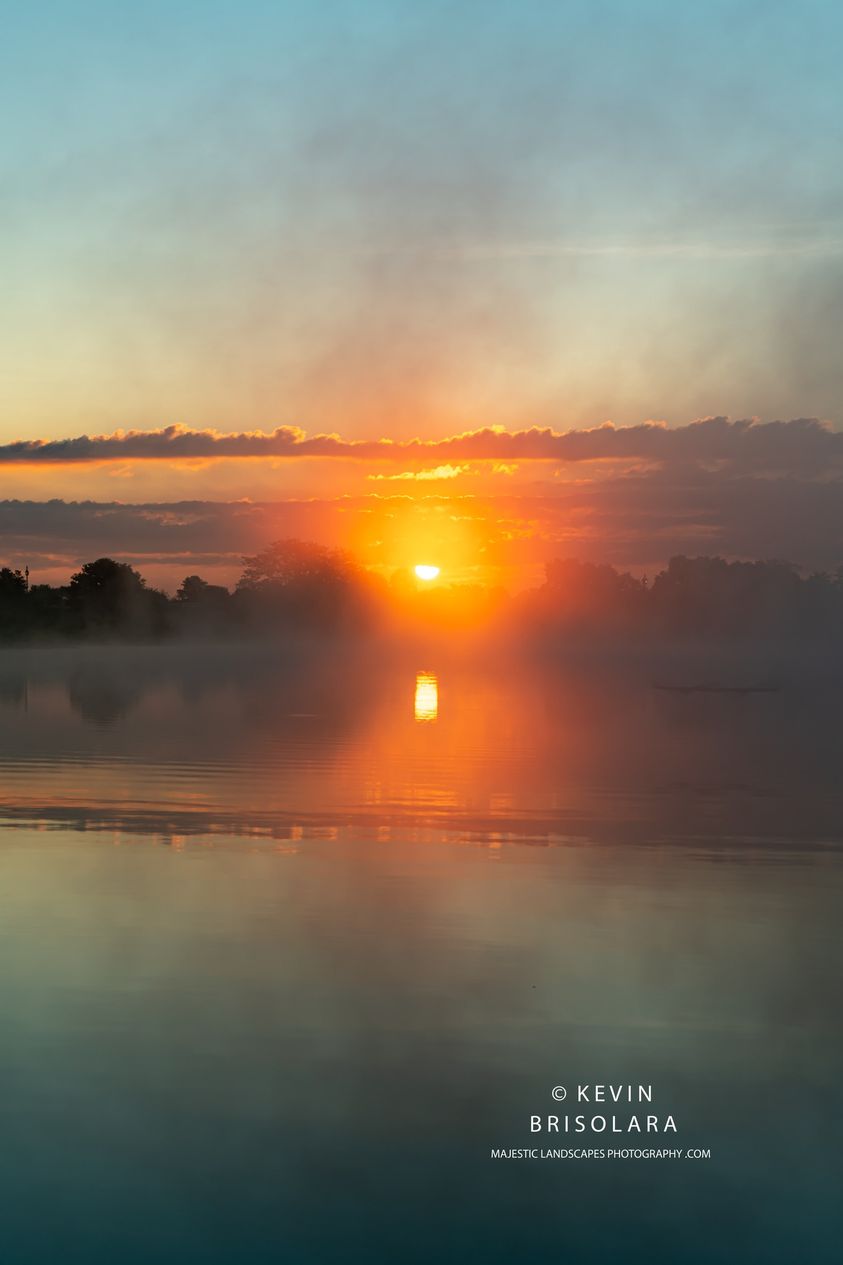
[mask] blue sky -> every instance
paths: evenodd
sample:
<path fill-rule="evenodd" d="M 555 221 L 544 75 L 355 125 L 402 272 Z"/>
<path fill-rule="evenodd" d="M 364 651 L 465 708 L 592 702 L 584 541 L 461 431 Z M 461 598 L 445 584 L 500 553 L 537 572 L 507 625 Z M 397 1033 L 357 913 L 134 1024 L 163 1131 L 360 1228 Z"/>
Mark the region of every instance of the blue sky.
<path fill-rule="evenodd" d="M 440 435 L 485 424 L 573 426 L 663 418 L 675 424 L 702 415 L 840 418 L 839 326 L 843 294 L 841 8 L 833 3 L 546 3 L 529 0 L 254 3 L 6 3 L 0 52 L 0 257 L 0 437 L 57 436 L 177 423 L 228 428 L 291 425 L 358 436 Z"/>

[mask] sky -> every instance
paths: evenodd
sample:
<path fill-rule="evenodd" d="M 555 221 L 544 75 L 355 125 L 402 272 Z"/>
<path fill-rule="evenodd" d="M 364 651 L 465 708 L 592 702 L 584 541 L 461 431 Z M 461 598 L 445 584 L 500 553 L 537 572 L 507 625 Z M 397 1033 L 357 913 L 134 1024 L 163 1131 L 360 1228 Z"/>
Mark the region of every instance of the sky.
<path fill-rule="evenodd" d="M 839 73 L 843 10 L 830 0 L 712 0 L 693 6 L 653 0 L 200 0 L 132 4 L 45 0 L 32 6 L 0 0 L 0 451 L 4 560 L 55 577 L 93 551 L 125 556 L 167 584 L 192 555 L 221 578 L 235 572 L 239 553 L 279 533 L 354 541 L 368 563 L 387 568 L 434 547 L 455 576 L 514 581 L 560 550 L 645 569 L 681 551 L 787 557 L 808 567 L 843 563 L 841 470 L 834 443 L 825 468 L 813 456 L 841 424 L 843 269 L 843 78 Z M 204 506 L 186 552 L 172 533 L 145 552 L 129 521 Z M 42 448 L 55 440 L 150 432 L 145 453 L 118 438 L 86 452 Z M 582 438 L 537 453 L 487 436 L 546 433 Z M 739 455 L 696 451 L 700 435 L 746 440 Z M 306 452 L 301 443 L 338 435 L 338 450 Z M 664 426 L 692 439 L 654 451 Z M 611 424 L 629 440 L 595 455 Z M 74 517 L 57 540 L 49 504 Z M 271 437 L 256 456 L 240 451 L 254 432 Z M 86 502 L 123 508 L 92 520 Z"/>

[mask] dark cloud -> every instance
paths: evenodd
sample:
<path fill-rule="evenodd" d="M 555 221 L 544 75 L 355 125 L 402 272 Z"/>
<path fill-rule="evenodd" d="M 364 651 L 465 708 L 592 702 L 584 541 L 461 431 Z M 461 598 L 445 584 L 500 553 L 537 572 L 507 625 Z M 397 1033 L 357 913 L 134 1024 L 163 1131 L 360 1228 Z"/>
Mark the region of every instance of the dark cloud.
<path fill-rule="evenodd" d="M 187 502 L 136 504 L 55 501 L 42 502 L 9 500 L 0 502 L 0 549 L 5 556 L 26 558 L 38 551 L 40 556 L 77 562 L 106 552 L 139 561 L 183 558 L 213 564 L 240 559 L 241 555 L 275 536 L 304 534 L 317 539 L 324 536 L 325 502 L 250 503 L 246 502 Z"/>
<path fill-rule="evenodd" d="M 517 570 L 562 554 L 642 570 L 662 565 L 672 554 L 717 554 L 732 558 L 779 558 L 810 569 L 832 569 L 843 563 L 843 475 L 815 472 L 790 474 L 748 473 L 737 465 L 728 471 L 682 460 L 591 479 L 537 481 L 502 495 L 363 496 L 260 502 L 192 501 L 144 504 L 0 501 L 0 562 L 30 566 L 35 576 L 64 577 L 81 562 L 106 553 L 132 563 L 157 582 L 168 583 L 195 569 L 229 582 L 239 574 L 241 557 L 282 536 L 296 536 L 331 544 L 353 544 L 367 563 L 390 562 L 389 540 L 402 538 L 408 521 L 419 515 L 411 540 L 448 521 L 464 525 L 471 541 L 466 564 L 511 567 L 514 583 L 518 583 Z M 828 433 L 809 425 L 806 432 L 823 444 Z"/>
<path fill-rule="evenodd" d="M 711 417 L 673 428 L 657 421 L 619 428 L 608 422 L 596 428 L 558 432 L 545 427 L 515 431 L 487 428 L 435 440 L 348 440 L 336 435 L 309 436 L 295 427 L 280 427 L 271 432 L 254 431 L 230 433 L 173 426 L 151 431 L 119 431 L 109 435 L 51 440 L 22 440 L 0 445 L 0 464 L 57 464 L 157 460 L 177 461 L 264 458 L 329 458 L 375 462 L 456 459 L 482 461 L 547 461 L 565 463 L 600 461 L 684 462 L 734 467 L 759 473 L 778 471 L 812 473 L 843 469 L 843 434 L 812 418 L 767 422 Z"/>

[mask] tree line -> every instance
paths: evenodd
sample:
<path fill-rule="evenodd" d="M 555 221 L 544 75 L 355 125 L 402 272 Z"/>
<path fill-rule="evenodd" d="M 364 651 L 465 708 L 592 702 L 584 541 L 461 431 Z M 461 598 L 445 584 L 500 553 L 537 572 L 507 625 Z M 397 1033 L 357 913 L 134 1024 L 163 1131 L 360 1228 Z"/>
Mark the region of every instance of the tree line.
<path fill-rule="evenodd" d="M 843 630 L 843 566 L 832 573 L 801 574 L 796 567 L 777 561 L 735 562 L 716 557 L 675 557 L 650 580 L 606 565 L 559 558 L 546 564 L 544 584 L 512 597 L 467 586 L 439 587 L 423 593 L 389 584 L 360 566 L 347 551 L 298 540 L 282 540 L 243 560 L 243 573 L 232 591 L 194 574 L 186 576 L 173 598 L 149 585 L 133 566 L 105 557 L 84 564 L 63 587 L 29 582 L 29 574 L 7 566 L 0 568 L 0 636 L 7 641 L 58 638 L 158 639 L 176 635 L 221 636 L 278 631 L 315 632 L 365 631 L 382 625 L 398 605 L 422 619 L 456 609 L 482 616 L 514 635 L 569 635 L 602 633 L 630 637 L 660 634 L 694 636 L 835 635 Z"/>
<path fill-rule="evenodd" d="M 28 570 L 0 567 L 0 636 L 8 640 L 42 637 L 156 639 L 181 633 L 211 636 L 266 631 L 274 629 L 334 630 L 370 624 L 382 599 L 377 582 L 343 550 L 295 540 L 283 540 L 243 560 L 243 572 L 233 591 L 193 574 L 186 576 L 173 597 L 147 584 L 142 574 L 129 564 L 105 557 L 83 564 L 63 587 L 29 582 Z"/>
<path fill-rule="evenodd" d="M 519 597 L 516 616 L 521 624 L 587 632 L 604 628 L 611 633 L 709 637 L 828 636 L 843 632 L 843 566 L 832 573 L 816 572 L 803 576 L 795 566 L 781 561 L 728 561 L 720 557 L 674 557 L 652 579 L 634 576 L 608 566 L 560 558 L 547 564 L 545 584 Z"/>

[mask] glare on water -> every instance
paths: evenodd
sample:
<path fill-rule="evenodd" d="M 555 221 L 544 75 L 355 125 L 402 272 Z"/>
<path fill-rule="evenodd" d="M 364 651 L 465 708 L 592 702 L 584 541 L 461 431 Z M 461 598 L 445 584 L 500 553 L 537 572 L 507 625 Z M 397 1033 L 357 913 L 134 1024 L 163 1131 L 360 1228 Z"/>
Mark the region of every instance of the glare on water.
<path fill-rule="evenodd" d="M 416 677 L 414 705 L 414 717 L 417 722 L 432 722 L 437 720 L 438 714 L 438 680 L 435 674 L 427 672 L 419 672 Z"/>

